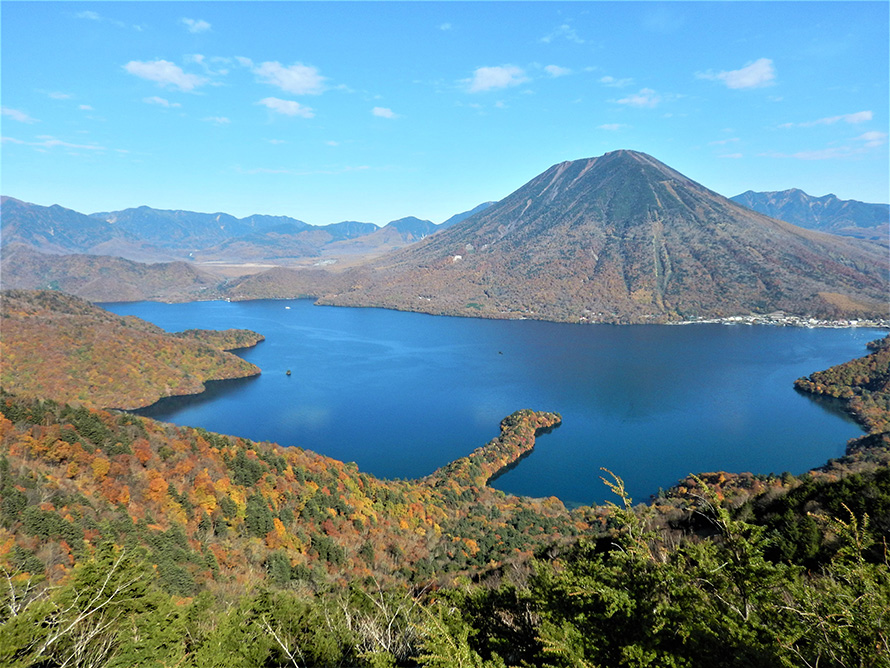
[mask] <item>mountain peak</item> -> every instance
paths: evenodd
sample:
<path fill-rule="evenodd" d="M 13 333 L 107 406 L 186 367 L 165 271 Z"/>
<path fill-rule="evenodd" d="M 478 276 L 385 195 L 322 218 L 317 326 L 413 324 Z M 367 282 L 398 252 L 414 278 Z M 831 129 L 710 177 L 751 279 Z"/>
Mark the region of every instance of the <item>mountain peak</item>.
<path fill-rule="evenodd" d="M 499 202 L 468 219 L 378 262 L 380 282 L 330 300 L 334 303 L 389 306 L 443 313 L 581 321 L 646 322 L 777 311 L 813 315 L 886 312 L 886 259 L 877 247 L 809 232 L 750 211 L 712 191 L 645 153 L 624 149 L 596 157 L 557 163 Z"/>

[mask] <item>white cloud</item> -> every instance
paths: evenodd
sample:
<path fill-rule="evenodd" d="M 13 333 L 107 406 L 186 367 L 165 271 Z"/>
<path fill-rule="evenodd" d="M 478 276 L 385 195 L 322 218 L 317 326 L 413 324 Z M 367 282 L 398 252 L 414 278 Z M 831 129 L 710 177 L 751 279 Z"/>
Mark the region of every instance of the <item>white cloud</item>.
<path fill-rule="evenodd" d="M 63 100 L 72 99 L 74 96 L 70 94 L 61 92 L 50 92 L 46 94 L 52 99 Z"/>
<path fill-rule="evenodd" d="M 228 74 L 228 68 L 227 66 L 231 64 L 231 60 L 227 58 L 217 57 L 207 58 L 201 54 L 191 54 L 185 56 L 184 60 L 198 65 L 203 69 L 205 73 L 211 76 L 223 76 Z"/>
<path fill-rule="evenodd" d="M 381 107 L 374 107 L 371 112 L 375 116 L 383 118 L 393 119 L 400 117 L 391 110 L 392 109 Z"/>
<path fill-rule="evenodd" d="M 298 63 L 286 67 L 277 62 L 265 62 L 257 67 L 253 67 L 253 72 L 265 83 L 277 86 L 286 92 L 299 95 L 306 94 L 318 94 L 323 93 L 325 77 L 321 76 L 316 68 Z M 248 59 L 242 59 L 250 63 Z"/>
<path fill-rule="evenodd" d="M 190 33 L 199 33 L 209 31 L 211 30 L 211 24 L 203 20 L 197 20 L 189 18 L 183 18 L 179 21 L 185 25 Z"/>
<path fill-rule="evenodd" d="M 442 23 L 439 27 L 440 30 L 444 31 L 448 31 L 452 29 L 452 25 L 453 24 L 445 22 L 447 23 Z"/>
<path fill-rule="evenodd" d="M 550 43 L 557 39 L 563 39 L 578 44 L 583 44 L 584 40 L 578 36 L 576 31 L 568 24 L 562 24 L 557 28 L 546 36 L 542 37 L 540 41 L 546 43 Z"/>
<path fill-rule="evenodd" d="M 129 28 L 140 32 L 143 30 L 143 26 L 139 25 L 130 25 L 118 20 L 107 18 L 102 16 L 94 11 L 82 11 L 76 13 L 74 16 L 79 19 L 89 20 L 99 22 L 106 22 L 121 28 Z"/>
<path fill-rule="evenodd" d="M 544 67 L 544 69 L 550 76 L 554 77 L 559 77 L 571 74 L 571 69 L 562 67 L 555 65 L 549 65 Z"/>
<path fill-rule="evenodd" d="M 856 124 L 864 122 L 871 121 L 873 117 L 873 113 L 869 110 L 848 114 L 822 118 L 817 120 L 798 123 L 796 125 L 799 127 L 809 127 L 821 125 L 831 125 L 842 121 L 851 124 Z M 780 127 L 793 127 L 795 124 L 784 124 Z"/>
<path fill-rule="evenodd" d="M 624 98 L 616 100 L 617 103 L 640 108 L 654 108 L 662 101 L 662 97 L 653 90 L 648 88 L 643 88 L 638 93 L 630 95 Z"/>
<path fill-rule="evenodd" d="M 162 106 L 168 108 L 176 108 L 181 107 L 180 103 L 171 102 L 163 98 L 156 96 L 149 97 L 143 98 L 143 102 L 150 104 Z"/>
<path fill-rule="evenodd" d="M 2 116 L 6 116 L 16 121 L 24 123 L 34 123 L 39 121 L 31 117 L 25 112 L 15 109 L 4 107 L 0 107 L 0 113 Z"/>
<path fill-rule="evenodd" d="M 153 81 L 163 86 L 174 86 L 183 91 L 190 91 L 206 83 L 208 79 L 195 75 L 186 73 L 178 66 L 171 62 L 164 60 L 154 61 L 131 61 L 123 67 L 127 72 L 141 78 Z"/>
<path fill-rule="evenodd" d="M 92 111 L 93 109 L 94 108 L 90 105 L 82 104 L 78 106 L 79 111 L 80 110 L 87 111 Z"/>
<path fill-rule="evenodd" d="M 888 134 L 880 131 L 869 131 L 855 138 L 860 141 L 864 141 L 866 147 L 875 147 L 883 145 L 887 141 Z"/>
<path fill-rule="evenodd" d="M 490 90 L 502 89 L 522 84 L 529 80 L 523 69 L 512 65 L 504 65 L 506 66 L 480 67 L 475 70 L 472 79 L 466 81 L 469 92 L 482 92 Z"/>
<path fill-rule="evenodd" d="M 612 87 L 625 87 L 633 83 L 633 78 L 628 78 L 616 79 L 611 76 L 604 76 L 599 79 L 599 82 L 607 86 Z"/>
<path fill-rule="evenodd" d="M 727 154 L 723 154 L 717 157 L 727 159 L 739 159 L 743 158 L 743 154 L 741 153 L 731 153 Z"/>
<path fill-rule="evenodd" d="M 696 78 L 721 81 L 730 89 L 743 89 L 763 87 L 773 85 L 776 74 L 772 59 L 761 58 L 737 70 L 714 73 L 710 71 L 696 74 Z"/>
<path fill-rule="evenodd" d="M 210 122 L 219 125 L 226 125 L 230 123 L 230 119 L 226 117 L 206 117 L 201 120 L 205 122 Z"/>
<path fill-rule="evenodd" d="M 717 140 L 709 142 L 708 145 L 715 146 L 724 145 L 740 141 L 741 140 L 737 137 L 730 138 L 721 140 Z"/>
<path fill-rule="evenodd" d="M 315 114 L 311 108 L 302 105 L 295 101 L 285 100 L 272 97 L 268 97 L 261 100 L 257 103 L 265 106 L 271 110 L 277 113 L 288 116 L 299 116 L 305 118 L 313 118 Z"/>
<path fill-rule="evenodd" d="M 627 127 L 627 125 L 618 123 L 613 123 L 611 124 L 604 124 L 596 127 L 599 129 L 609 131 L 617 131 Z"/>

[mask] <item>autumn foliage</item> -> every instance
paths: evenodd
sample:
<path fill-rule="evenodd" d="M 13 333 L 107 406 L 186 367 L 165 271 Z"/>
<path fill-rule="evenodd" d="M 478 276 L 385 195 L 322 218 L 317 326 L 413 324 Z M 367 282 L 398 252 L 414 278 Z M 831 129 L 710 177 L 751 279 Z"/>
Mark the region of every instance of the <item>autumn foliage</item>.
<path fill-rule="evenodd" d="M 194 329 L 174 336 L 138 318 L 116 316 L 81 299 L 53 291 L 4 291 L 0 296 L 0 310 L 2 329 L 0 382 L 8 392 L 98 407 L 135 408 L 150 405 L 162 397 L 202 392 L 205 381 L 252 376 L 260 373 L 259 368 L 224 350 L 255 345 L 264 337 L 244 329 L 217 333 Z"/>

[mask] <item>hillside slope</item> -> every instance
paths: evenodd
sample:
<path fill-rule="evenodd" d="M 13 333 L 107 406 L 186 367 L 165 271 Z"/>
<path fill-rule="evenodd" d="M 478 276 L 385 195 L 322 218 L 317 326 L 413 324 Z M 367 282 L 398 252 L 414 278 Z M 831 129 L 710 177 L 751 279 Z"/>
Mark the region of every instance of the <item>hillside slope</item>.
<path fill-rule="evenodd" d="M 148 264 L 108 255 L 69 254 L 53 255 L 42 253 L 27 245 L 15 244 L 0 249 L 0 261 L 2 265 L 2 286 L 6 289 L 53 289 L 94 301 L 132 301 L 149 300 L 182 301 L 208 299 L 215 297 L 220 280 L 188 263 L 180 261 Z"/>
<path fill-rule="evenodd" d="M 0 384 L 7 392 L 99 407 L 134 408 L 148 406 L 164 396 L 200 393 L 206 381 L 248 377 L 260 374 L 259 367 L 221 349 L 254 345 L 264 337 L 246 330 L 230 330 L 227 334 L 191 331 L 179 336 L 168 334 L 159 328 L 138 318 L 116 316 L 81 299 L 53 291 L 5 291 L 0 294 L 0 321 L 3 335 L 0 341 Z"/>
<path fill-rule="evenodd" d="M 353 290 L 325 296 L 323 303 L 343 305 L 371 305 L 436 313 L 597 322 L 652 322 L 780 311 L 825 317 L 888 316 L 888 257 L 880 245 L 810 231 L 755 213 L 703 187 L 646 154 L 618 150 L 600 157 L 557 164 L 500 202 L 454 226 L 373 263 L 374 271 Z"/>

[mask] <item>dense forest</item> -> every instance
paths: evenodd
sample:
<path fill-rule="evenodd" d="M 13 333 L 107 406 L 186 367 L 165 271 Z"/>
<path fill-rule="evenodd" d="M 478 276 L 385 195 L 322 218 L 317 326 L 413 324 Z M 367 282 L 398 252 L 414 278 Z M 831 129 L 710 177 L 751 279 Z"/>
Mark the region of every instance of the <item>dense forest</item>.
<path fill-rule="evenodd" d="M 2 328 L 0 381 L 5 390 L 18 394 L 92 406 L 129 409 L 147 406 L 166 396 L 203 392 L 205 381 L 249 377 L 261 373 L 258 367 L 226 351 L 255 345 L 264 339 L 262 335 L 246 330 L 229 330 L 225 332 L 194 330 L 171 335 L 152 324 L 134 317 L 120 317 L 79 298 L 54 291 L 11 290 L 0 293 L 0 324 Z"/>
<path fill-rule="evenodd" d="M 618 476 L 604 470 L 602 481 L 616 493 L 614 505 L 567 510 L 559 500 L 513 497 L 486 486 L 491 477 L 532 448 L 536 438 L 559 425 L 560 415 L 524 410 L 504 418 L 493 441 L 420 481 L 380 480 L 344 463 L 308 451 L 165 424 L 124 412 L 10 392 L 4 379 L 0 410 L 0 666 L 474 666 L 890 666 L 890 437 L 888 430 L 888 338 L 873 344 L 869 355 L 798 381 L 799 389 L 838 397 L 870 432 L 849 444 L 847 455 L 801 477 L 716 473 L 692 476 L 646 504 L 634 505 Z M 216 346 L 242 345 L 250 336 L 232 333 Z M 184 333 L 182 343 L 203 334 Z"/>

